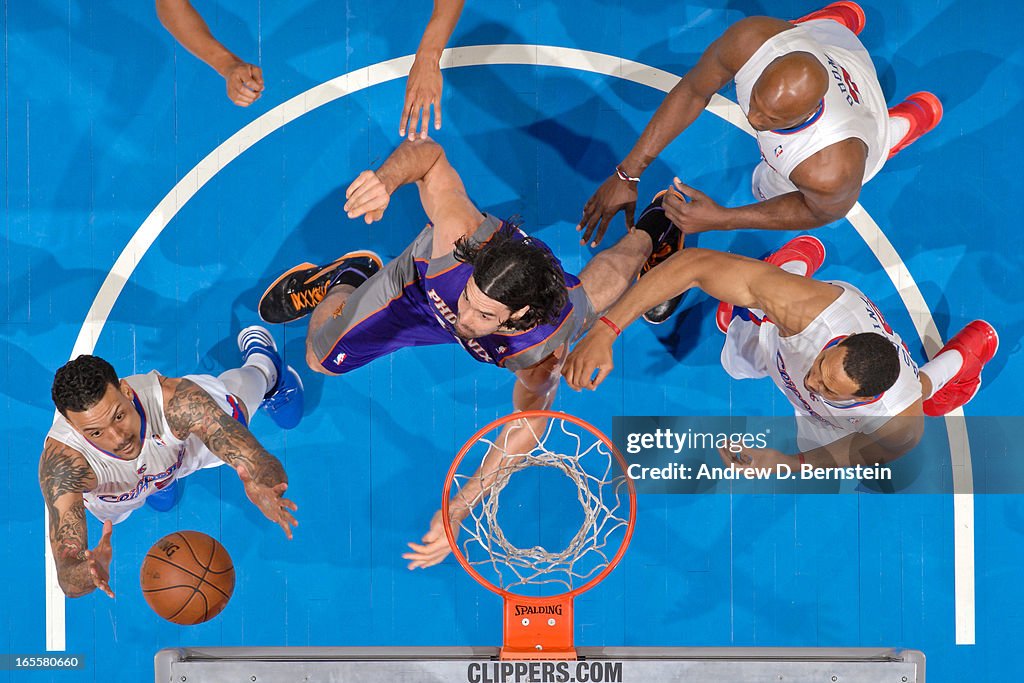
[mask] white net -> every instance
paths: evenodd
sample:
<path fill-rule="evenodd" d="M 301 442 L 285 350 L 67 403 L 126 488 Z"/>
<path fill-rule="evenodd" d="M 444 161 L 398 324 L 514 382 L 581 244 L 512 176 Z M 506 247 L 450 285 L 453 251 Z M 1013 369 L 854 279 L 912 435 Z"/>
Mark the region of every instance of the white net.
<path fill-rule="evenodd" d="M 607 567 L 626 540 L 632 501 L 619 460 L 598 434 L 562 418 L 535 418 L 515 420 L 481 437 L 463 459 L 460 470 L 480 465 L 474 473 L 453 475 L 450 515 L 455 522 L 462 514 L 460 549 L 465 560 L 486 580 L 500 588 L 522 595 L 534 590 L 546 594 L 564 593 L 581 587 Z M 532 505 L 516 501 L 514 513 L 500 510 L 502 499 L 513 479 L 529 479 L 528 472 L 538 474 L 537 467 L 560 474 L 561 486 L 538 486 L 536 481 L 527 482 L 538 509 L 527 509 Z M 524 527 L 532 531 L 537 543 L 517 545 L 508 536 L 523 537 Z M 499 522 L 499 513 L 516 527 L 515 534 L 507 533 Z M 575 502 L 566 499 L 565 481 L 575 488 Z M 551 495 L 551 488 L 559 489 L 562 495 Z M 573 532 L 580 512 L 583 518 Z M 565 547 L 549 548 L 553 543 Z"/>

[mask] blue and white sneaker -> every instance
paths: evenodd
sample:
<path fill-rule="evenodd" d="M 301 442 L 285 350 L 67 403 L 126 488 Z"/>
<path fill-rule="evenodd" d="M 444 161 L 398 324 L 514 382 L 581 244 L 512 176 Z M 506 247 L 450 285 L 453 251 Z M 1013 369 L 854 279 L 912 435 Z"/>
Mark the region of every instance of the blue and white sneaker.
<path fill-rule="evenodd" d="M 265 355 L 274 363 L 278 377 L 277 384 L 268 391 L 260 405 L 280 429 L 291 429 L 298 425 L 303 415 L 304 406 L 302 381 L 296 370 L 290 366 L 285 365 L 278 351 L 274 339 L 266 328 L 254 325 L 243 329 L 238 336 L 238 347 L 246 361 L 254 353 Z"/>
<path fill-rule="evenodd" d="M 174 508 L 181 496 L 184 484 L 177 479 L 175 479 L 162 488 L 148 495 L 145 500 L 147 506 L 159 512 L 165 512 Z"/>

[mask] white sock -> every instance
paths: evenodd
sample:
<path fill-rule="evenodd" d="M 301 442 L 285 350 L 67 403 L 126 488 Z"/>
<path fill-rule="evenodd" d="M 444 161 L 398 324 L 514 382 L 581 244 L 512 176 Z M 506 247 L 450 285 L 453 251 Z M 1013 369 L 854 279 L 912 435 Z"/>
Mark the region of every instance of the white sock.
<path fill-rule="evenodd" d="M 891 149 L 897 145 L 910 130 L 911 126 L 910 120 L 903 116 L 889 116 L 889 123 L 890 127 L 889 134 L 889 148 Z"/>
<path fill-rule="evenodd" d="M 929 399 L 944 386 L 959 372 L 963 365 L 963 358 L 960 352 L 951 349 L 941 353 L 921 367 L 921 372 L 927 375 L 932 384 L 932 393 L 924 399 Z"/>
<path fill-rule="evenodd" d="M 793 260 L 785 263 L 780 266 L 786 272 L 799 276 L 806 276 L 809 268 L 805 262 L 798 260 Z"/>
<path fill-rule="evenodd" d="M 229 370 L 221 374 L 219 378 L 233 395 L 240 399 L 243 403 L 251 420 L 270 388 L 276 385 L 277 379 L 276 369 L 270 359 L 261 354 L 253 354 L 243 367 Z M 273 382 L 269 381 L 272 376 Z"/>

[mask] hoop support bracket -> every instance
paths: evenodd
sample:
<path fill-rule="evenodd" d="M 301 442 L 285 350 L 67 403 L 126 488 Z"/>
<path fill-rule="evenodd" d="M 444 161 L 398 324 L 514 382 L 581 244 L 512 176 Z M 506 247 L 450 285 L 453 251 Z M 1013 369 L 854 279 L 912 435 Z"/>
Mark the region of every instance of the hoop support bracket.
<path fill-rule="evenodd" d="M 500 660 L 575 660 L 577 656 L 573 641 L 573 598 L 564 596 L 544 597 L 530 597 L 507 594 L 504 598 L 504 644 L 500 651 Z"/>

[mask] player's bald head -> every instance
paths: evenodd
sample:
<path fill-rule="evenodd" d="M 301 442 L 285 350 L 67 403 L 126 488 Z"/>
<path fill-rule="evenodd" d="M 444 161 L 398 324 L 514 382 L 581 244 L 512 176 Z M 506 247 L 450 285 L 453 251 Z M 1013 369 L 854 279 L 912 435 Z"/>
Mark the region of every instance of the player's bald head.
<path fill-rule="evenodd" d="M 754 84 L 751 94 L 751 114 L 757 119 L 750 121 L 756 129 L 784 128 L 801 123 L 814 113 L 829 87 L 828 72 L 814 55 L 806 52 L 792 52 L 777 58 L 768 65 Z"/>

